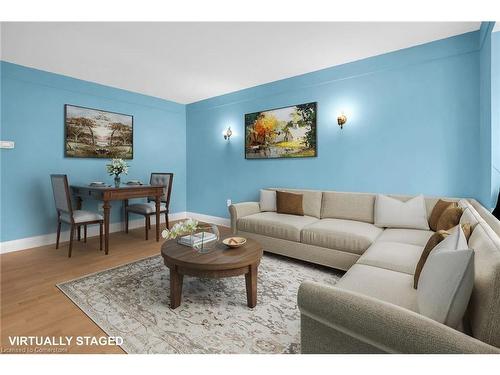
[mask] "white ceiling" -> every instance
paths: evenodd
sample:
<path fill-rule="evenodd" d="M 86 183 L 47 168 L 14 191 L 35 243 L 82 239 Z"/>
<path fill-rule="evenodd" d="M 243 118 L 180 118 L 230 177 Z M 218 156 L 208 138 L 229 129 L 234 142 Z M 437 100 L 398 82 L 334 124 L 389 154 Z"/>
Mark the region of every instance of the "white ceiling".
<path fill-rule="evenodd" d="M 1 33 L 1 43 L 2 59 L 6 61 L 183 103 L 188 103 L 273 81 L 372 56 L 479 29 L 480 22 L 373 23 L 368 22 L 294 23 L 135 23 L 7 23 L 3 22 Z"/>

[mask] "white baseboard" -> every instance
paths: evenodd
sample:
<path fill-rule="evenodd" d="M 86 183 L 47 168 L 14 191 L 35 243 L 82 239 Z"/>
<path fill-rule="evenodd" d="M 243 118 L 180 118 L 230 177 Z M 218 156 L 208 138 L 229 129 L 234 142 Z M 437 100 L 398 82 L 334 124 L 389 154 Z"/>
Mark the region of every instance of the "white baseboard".
<path fill-rule="evenodd" d="M 31 248 L 55 244 L 56 240 L 56 232 L 53 233 L 30 237 L 15 240 L 0 242 L 0 254 L 29 249 Z M 190 217 L 201 221 L 208 222 L 223 226 L 230 226 L 230 220 L 224 218 L 201 214 L 190 212 L 179 212 L 177 213 L 169 214 L 169 220 L 172 221 L 184 219 Z M 124 230 L 124 222 L 110 223 L 110 233 L 122 231 Z M 144 226 L 144 219 L 129 220 L 129 228 L 132 229 Z M 91 237 L 99 235 L 99 228 L 96 224 L 88 227 L 87 237 Z M 65 231 L 61 233 L 60 241 L 62 242 L 69 241 L 69 231 Z M 153 226 L 156 222 L 156 218 L 152 216 L 150 221 Z M 164 215 L 161 215 L 160 223 L 164 223 L 165 221 Z"/>
<path fill-rule="evenodd" d="M 197 220 L 222 226 L 226 227 L 230 227 L 230 219 L 215 216 L 207 215 L 199 213 L 191 212 L 186 212 L 186 216 Z"/>

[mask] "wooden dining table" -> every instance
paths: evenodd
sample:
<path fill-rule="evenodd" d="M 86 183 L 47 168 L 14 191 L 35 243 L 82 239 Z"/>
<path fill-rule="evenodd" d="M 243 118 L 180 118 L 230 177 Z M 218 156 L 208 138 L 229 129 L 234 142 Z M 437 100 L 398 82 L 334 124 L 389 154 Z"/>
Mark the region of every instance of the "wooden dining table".
<path fill-rule="evenodd" d="M 124 185 L 119 187 L 105 186 L 77 185 L 71 185 L 71 190 L 76 199 L 76 209 L 82 209 L 82 201 L 88 199 L 99 200 L 103 202 L 104 218 L 104 224 L 105 254 L 107 255 L 109 251 L 109 229 L 110 219 L 111 201 L 123 201 L 125 206 L 128 204 L 128 199 L 139 198 L 149 198 L 154 199 L 156 210 L 156 241 L 159 242 L 160 234 L 160 200 L 163 193 L 164 186 L 158 185 Z"/>

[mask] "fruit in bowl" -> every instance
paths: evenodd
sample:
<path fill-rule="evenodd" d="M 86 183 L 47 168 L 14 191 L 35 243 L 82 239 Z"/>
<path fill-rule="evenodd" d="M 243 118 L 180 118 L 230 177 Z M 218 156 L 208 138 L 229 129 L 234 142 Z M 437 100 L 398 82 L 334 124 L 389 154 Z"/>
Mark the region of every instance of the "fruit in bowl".
<path fill-rule="evenodd" d="M 222 242 L 227 246 L 231 248 L 237 248 L 243 245 L 247 242 L 246 238 L 240 237 L 227 237 L 229 238 L 225 238 Z"/>

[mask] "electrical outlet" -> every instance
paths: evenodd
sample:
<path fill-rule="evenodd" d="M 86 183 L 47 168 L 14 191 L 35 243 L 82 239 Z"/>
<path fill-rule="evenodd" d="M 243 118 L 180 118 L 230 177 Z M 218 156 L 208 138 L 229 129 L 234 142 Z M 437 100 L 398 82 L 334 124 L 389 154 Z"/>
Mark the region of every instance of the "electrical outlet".
<path fill-rule="evenodd" d="M 13 141 L 0 141 L 0 148 L 5 149 L 14 149 L 15 147 L 15 142 Z"/>
<path fill-rule="evenodd" d="M 226 203 L 228 207 L 232 204 L 232 203 L 231 199 L 227 199 Z"/>

